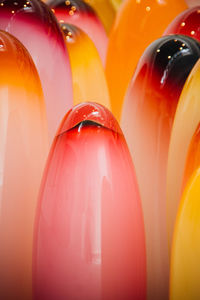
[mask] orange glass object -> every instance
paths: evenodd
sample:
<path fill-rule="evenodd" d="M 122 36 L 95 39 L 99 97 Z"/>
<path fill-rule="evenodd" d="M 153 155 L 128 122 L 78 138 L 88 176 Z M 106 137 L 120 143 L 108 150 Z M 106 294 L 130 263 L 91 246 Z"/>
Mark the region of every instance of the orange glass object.
<path fill-rule="evenodd" d="M 90 5 L 81 0 L 73 0 L 69 1 L 61 0 L 51 0 L 47 2 L 47 3 L 54 13 L 60 23 L 67 23 L 72 24 L 82 29 L 91 39 L 94 43 L 97 49 L 104 65 L 105 59 L 108 39 L 104 28 L 101 22 L 95 12 Z"/>
<path fill-rule="evenodd" d="M 164 35 L 173 34 L 182 34 L 187 35 L 196 39 L 200 42 L 200 6 L 197 6 L 186 10 L 177 16 L 169 25 L 166 30 L 165 29 Z"/>
<path fill-rule="evenodd" d="M 175 1 L 173 0 L 162 0 L 158 1 L 152 0 L 147 1 L 143 0 L 125 0 L 120 8 L 110 35 L 106 63 L 106 74 L 110 91 L 112 111 L 117 119 L 120 120 L 122 106 L 126 90 L 137 65 L 139 59 L 146 47 L 153 41 L 161 36 L 167 26 L 177 14 L 187 8 L 184 0 Z"/>
<path fill-rule="evenodd" d="M 87 35 L 80 29 L 72 25 L 62 24 L 61 27 L 65 35 L 68 52 L 69 54 L 72 71 L 74 105 L 83 102 L 87 99 L 87 101 L 94 101 L 103 105 L 110 109 L 110 103 L 108 89 L 104 71 L 103 66 L 98 53 L 93 43 Z"/>
<path fill-rule="evenodd" d="M 109 111 L 101 105 L 93 103 L 86 103 L 78 105 L 68 112 L 59 129 L 50 152 L 42 182 L 37 213 L 33 261 L 33 277 L 34 299 L 53 300 L 57 299 L 98 300 L 146 300 L 146 264 L 144 228 L 141 206 L 133 165 L 128 148 L 120 128 L 118 124 Z"/>
<path fill-rule="evenodd" d="M 104 29 L 105 27 L 107 33 L 109 33 L 115 17 L 116 11 L 116 9 L 113 4 L 112 1 L 108 0 L 84 0 L 84 2 L 88 3 L 96 12 L 104 26 Z"/>
<path fill-rule="evenodd" d="M 46 157 L 48 141 L 45 107 L 42 91 L 38 74 L 31 58 L 24 46 L 17 39 L 5 32 L 0 31 L 0 142 L 0 299 L 31 299 L 32 291 L 32 253 L 33 225 L 35 213 L 35 209 L 42 172 Z"/>
<path fill-rule="evenodd" d="M 159 39 L 155 41 L 146 49 L 139 62 L 137 68 L 130 85 L 124 103 L 122 117 L 122 126 L 132 157 L 135 166 L 143 207 L 145 228 L 146 232 L 148 288 L 148 298 L 153 300 L 168 299 L 168 286 L 169 266 L 166 219 L 166 179 L 168 152 L 171 130 L 176 109 L 180 94 L 189 73 L 200 56 L 200 46 L 198 42 L 190 37 L 178 35 L 171 35 Z M 177 151 L 183 149 L 179 147 Z"/>
<path fill-rule="evenodd" d="M 169 237 L 169 242 L 171 246 L 172 235 L 174 228 L 174 224 L 181 196 L 183 179 L 184 169 L 186 161 L 188 149 L 192 138 L 199 124 L 200 120 L 200 108 L 199 104 L 200 82 L 200 59 L 193 69 L 185 85 L 181 95 L 174 120 L 171 137 L 169 151 L 168 163 L 167 176 L 167 200 L 168 212 L 167 217 Z"/>
<path fill-rule="evenodd" d="M 60 121 L 64 116 L 66 111 L 72 107 L 73 96 L 72 95 L 72 89 L 71 72 L 68 55 L 64 39 L 60 28 L 54 15 L 48 7 L 43 2 L 35 0 L 26 1 L 22 0 L 13 1 L 11 0 L 4 0 L 0 5 L 0 29 L 5 30 L 18 38 L 28 50 L 31 55 L 36 66 L 39 74 L 44 94 L 47 112 L 48 129 L 50 140 L 54 137 Z"/>

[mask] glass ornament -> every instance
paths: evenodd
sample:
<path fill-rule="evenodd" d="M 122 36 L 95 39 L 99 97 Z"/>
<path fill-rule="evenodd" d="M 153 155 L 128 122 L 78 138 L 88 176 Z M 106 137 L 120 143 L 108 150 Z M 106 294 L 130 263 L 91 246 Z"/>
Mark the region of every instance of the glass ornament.
<path fill-rule="evenodd" d="M 0 299 L 31 299 L 32 293 L 32 256 L 33 226 L 35 214 L 36 202 L 39 190 L 39 186 L 48 148 L 48 139 L 47 126 L 44 101 L 39 77 L 34 64 L 28 52 L 25 48 L 17 39 L 6 32 L 0 30 L 0 142 Z"/>
<path fill-rule="evenodd" d="M 168 299 L 168 287 L 169 265 L 167 236 L 166 215 L 166 179 L 168 152 L 171 130 L 180 94 L 187 78 L 192 68 L 200 56 L 200 46 L 197 41 L 189 37 L 181 35 L 170 35 L 159 39 L 153 42 L 144 52 L 139 62 L 132 80 L 128 89 L 123 108 L 122 119 L 122 128 L 126 138 L 132 157 L 135 167 L 143 208 L 146 233 L 148 288 L 148 299 Z M 181 147 L 176 150 L 180 151 Z"/>
<path fill-rule="evenodd" d="M 109 109 L 110 108 L 110 104 L 108 88 L 102 63 L 96 48 L 91 40 L 82 30 L 75 26 L 63 23 L 61 27 L 65 35 L 66 43 L 70 59 L 71 67 L 72 71 L 73 91 L 74 105 L 78 104 L 85 101 L 84 99 L 87 99 L 87 101 L 94 101 L 101 104 L 105 106 Z"/>
<path fill-rule="evenodd" d="M 145 299 L 146 289 L 146 265 L 144 228 L 141 204 L 132 161 L 128 148 L 120 128 L 117 122 L 109 111 L 101 105 L 93 103 L 87 103 L 78 105 L 68 112 L 61 124 L 53 143 L 48 159 L 41 187 L 36 217 L 35 238 L 33 258 L 33 276 L 34 299 L 69 299 L 85 299 L 89 300 L 108 299 L 119 300 Z"/>
<path fill-rule="evenodd" d="M 54 136 L 60 121 L 64 116 L 66 111 L 72 107 L 73 96 L 72 95 L 72 89 L 71 72 L 68 55 L 64 39 L 60 28 L 55 17 L 49 8 L 42 1 L 32 0 L 27 1 L 23 0 L 5 0 L 0 2 L 0 29 L 4 30 L 15 36 L 20 40 L 30 53 L 37 68 L 40 78 L 44 94 L 47 112 L 48 127 L 50 142 Z"/>
<path fill-rule="evenodd" d="M 61 0 L 51 0 L 47 2 L 47 3 L 54 13 L 56 17 L 60 23 L 68 23 L 76 26 L 83 30 L 91 39 L 94 43 L 97 49 L 102 60 L 103 64 L 105 64 L 105 59 L 108 39 L 104 28 L 101 22 L 95 12 L 90 5 L 81 0 L 73 0 L 69 1 Z"/>
<path fill-rule="evenodd" d="M 148 4 L 146 0 L 125 0 L 122 4 L 119 10 L 110 34 L 106 62 L 106 73 L 110 92 L 112 111 L 117 119 L 120 120 L 122 107 L 124 98 L 127 88 L 140 57 L 147 46 L 156 39 L 160 37 L 169 23 L 170 23 L 177 14 L 187 8 L 184 0 L 175 1 L 173 0 L 148 0 Z"/>

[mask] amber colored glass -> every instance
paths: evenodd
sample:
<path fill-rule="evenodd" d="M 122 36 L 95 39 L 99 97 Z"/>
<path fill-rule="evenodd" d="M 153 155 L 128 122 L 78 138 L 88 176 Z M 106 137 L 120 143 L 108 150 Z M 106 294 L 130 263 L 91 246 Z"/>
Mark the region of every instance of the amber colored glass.
<path fill-rule="evenodd" d="M 147 46 L 156 39 L 160 37 L 163 33 L 168 24 L 172 21 L 175 16 L 182 11 L 187 8 L 184 0 L 174 1 L 176 0 L 157 0 L 159 1 L 151 0 L 148 1 L 144 0 L 125 0 L 121 6 L 117 15 L 110 35 L 106 63 L 106 73 L 110 91 L 112 111 L 117 119 L 120 120 L 122 107 L 125 93 L 140 57 Z"/>
<path fill-rule="evenodd" d="M 200 56 L 200 46 L 198 42 L 190 37 L 178 35 L 170 35 L 159 39 L 153 42 L 144 52 L 138 64 L 137 68 L 127 92 L 123 108 L 122 119 L 122 128 L 126 138 L 132 157 L 135 166 L 143 207 L 146 235 L 147 257 L 148 291 L 148 298 L 153 300 L 168 299 L 168 276 L 169 276 L 167 231 L 166 220 L 166 179 L 168 151 L 172 126 L 180 94 L 187 78 L 194 65 Z M 179 147 L 177 151 L 183 151 Z"/>
<path fill-rule="evenodd" d="M 99 19 L 97 15 L 90 5 L 81 0 L 73 0 L 69 1 L 61 0 L 49 0 L 47 3 L 54 13 L 56 17 L 60 23 L 68 23 L 76 26 L 83 30 L 91 39 L 94 43 L 97 49 L 102 60 L 103 64 L 105 64 L 105 59 L 108 39 L 103 25 Z"/>
<path fill-rule="evenodd" d="M 183 34 L 194 38 L 200 41 L 200 6 L 198 6 L 186 10 L 177 16 L 168 26 L 164 33 L 164 35 L 173 34 Z"/>
<path fill-rule="evenodd" d="M 85 98 L 88 101 L 94 101 L 103 105 L 110 109 L 110 104 L 108 88 L 102 63 L 96 48 L 91 40 L 82 30 L 75 26 L 63 23 L 61 26 L 65 35 L 66 43 L 70 59 L 71 67 L 72 71 L 73 91 L 74 105 L 85 102 Z"/>
<path fill-rule="evenodd" d="M 21 43 L 15 38 L 6 32 L 0 31 L 0 142 L 0 299 L 31 299 L 32 293 L 32 254 L 33 226 L 36 204 L 42 172 L 47 153 L 48 139 L 47 127 L 44 101 L 39 77 L 30 55 Z"/>
<path fill-rule="evenodd" d="M 109 111 L 101 105 L 93 103 L 86 103 L 75 106 L 65 117 L 57 133 L 49 155 L 41 187 L 36 218 L 35 238 L 33 258 L 33 279 L 34 299 L 56 299 L 119 300 L 146 299 L 146 263 L 144 229 L 143 219 L 140 200 L 132 161 L 127 145 L 117 122 Z"/>
<path fill-rule="evenodd" d="M 171 246 L 172 235 L 174 228 L 174 224 L 181 196 L 182 190 L 184 171 L 185 166 L 187 157 L 187 153 L 193 136 L 199 124 L 200 120 L 200 108 L 199 104 L 200 82 L 200 59 L 196 64 L 186 82 L 180 98 L 178 106 L 176 112 L 172 129 L 169 151 L 168 163 L 167 176 L 167 200 L 168 212 L 167 216 L 169 237 L 169 242 Z M 192 161 L 191 166 L 192 168 Z"/>
<path fill-rule="evenodd" d="M 55 17 L 49 8 L 43 2 L 35 0 L 26 1 L 22 0 L 12 1 L 14 0 L 5 0 L 0 5 L 0 29 L 5 30 L 15 36 L 20 40 L 30 53 L 37 68 L 40 78 L 44 94 L 47 112 L 48 129 L 50 140 L 54 137 L 55 133 L 60 121 L 64 116 L 67 110 L 71 108 L 73 99 L 72 92 L 71 72 L 68 55 L 62 32 L 57 22 Z"/>

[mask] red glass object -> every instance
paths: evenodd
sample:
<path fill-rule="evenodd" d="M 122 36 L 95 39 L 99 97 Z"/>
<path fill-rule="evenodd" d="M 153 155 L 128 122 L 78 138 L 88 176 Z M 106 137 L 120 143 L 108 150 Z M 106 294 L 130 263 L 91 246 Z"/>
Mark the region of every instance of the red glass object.
<path fill-rule="evenodd" d="M 55 139 L 49 155 L 41 187 L 37 212 L 33 261 L 33 279 L 34 299 L 77 299 L 98 300 L 145 299 L 146 289 L 146 266 L 144 230 L 140 199 L 133 166 L 127 145 L 117 122 L 109 111 L 101 105 L 93 103 L 86 103 L 75 106 L 65 117 Z"/>
<path fill-rule="evenodd" d="M 61 0 L 51 0 L 47 2 L 47 3 L 54 13 L 60 23 L 69 23 L 74 25 L 78 27 L 84 31 L 91 39 L 94 43 L 102 60 L 103 64 L 105 63 L 105 59 L 108 39 L 104 28 L 101 22 L 97 16 L 95 12 L 90 5 L 81 0 L 73 0 L 69 1 Z"/>
<path fill-rule="evenodd" d="M 194 38 L 198 40 L 200 40 L 200 6 L 196 6 L 186 10 L 180 14 L 171 22 L 167 28 L 164 33 L 164 35 L 173 34 L 183 34 Z"/>
<path fill-rule="evenodd" d="M 189 73 L 200 56 L 200 46 L 198 42 L 190 37 L 178 35 L 171 35 L 159 39 L 152 43 L 145 51 L 139 62 L 126 96 L 123 109 L 122 120 L 122 127 L 130 149 L 135 167 L 143 206 L 144 220 L 146 231 L 147 259 L 148 289 L 148 295 L 149 299 L 168 299 L 168 275 L 169 277 L 167 232 L 166 225 L 166 174 L 169 142 L 174 116 L 181 91 Z"/>
<path fill-rule="evenodd" d="M 32 257 L 33 227 L 36 205 L 42 173 L 45 162 L 48 146 L 48 137 L 46 120 L 45 105 L 38 73 L 28 52 L 22 44 L 15 38 L 6 32 L 0 31 L 0 142 L 0 299 L 24 299 L 29 300 L 32 296 Z"/>
<path fill-rule="evenodd" d="M 40 77 L 45 99 L 47 111 L 48 125 L 50 140 L 54 137 L 56 131 L 61 120 L 64 116 L 67 110 L 72 107 L 72 86 L 71 71 L 68 56 L 64 39 L 60 28 L 55 17 L 49 8 L 43 2 L 35 0 L 26 1 L 22 0 L 10 1 L 12 0 L 0 1 L 0 28 L 7 31 L 18 38 L 28 50 L 31 55 L 36 66 Z"/>

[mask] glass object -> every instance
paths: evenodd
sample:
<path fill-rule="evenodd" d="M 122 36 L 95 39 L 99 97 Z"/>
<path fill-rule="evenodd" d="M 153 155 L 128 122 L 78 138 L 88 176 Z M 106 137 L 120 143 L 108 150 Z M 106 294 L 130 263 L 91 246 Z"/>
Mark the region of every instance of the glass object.
<path fill-rule="evenodd" d="M 143 219 L 140 200 L 132 161 L 125 140 L 117 122 L 109 111 L 101 105 L 93 103 L 86 103 L 75 106 L 65 117 L 58 131 L 51 149 L 47 163 L 41 187 L 37 212 L 33 261 L 34 275 L 33 285 L 34 291 L 34 299 L 69 299 L 79 299 L 96 300 L 100 299 L 119 300 L 145 299 L 146 289 L 146 265 L 144 231 Z"/>
<path fill-rule="evenodd" d="M 71 108 L 73 99 L 72 92 L 71 72 L 68 55 L 62 32 L 53 14 L 47 6 L 43 2 L 35 0 L 26 1 L 24 0 L 5 0 L 0 2 L 0 29 L 5 30 L 15 36 L 20 40 L 30 53 L 37 68 L 40 78 L 44 94 L 47 112 L 48 127 L 50 142 L 54 136 L 60 121 L 64 116 L 67 110 Z"/>
<path fill-rule="evenodd" d="M 198 42 L 190 37 L 178 35 L 171 35 L 159 39 L 155 41 L 146 49 L 141 58 L 127 92 L 123 108 L 122 119 L 122 128 L 126 138 L 132 157 L 135 167 L 143 206 L 144 218 L 146 233 L 147 259 L 148 289 L 148 299 L 159 300 L 168 299 L 168 278 L 169 267 L 166 216 L 166 179 L 168 152 L 171 130 L 180 94 L 190 71 L 200 56 L 200 46 Z M 177 151 L 182 151 L 182 148 L 178 147 Z"/>
<path fill-rule="evenodd" d="M 35 208 L 43 169 L 47 152 L 48 138 L 44 99 L 38 74 L 31 58 L 28 52 L 18 40 L 6 32 L 0 31 L 0 142 L 0 299 L 31 299 L 32 293 L 32 254 L 33 226 L 35 214 Z"/>
<path fill-rule="evenodd" d="M 69 23 L 78 27 L 82 29 L 91 39 L 94 43 L 102 60 L 103 64 L 105 64 L 105 59 L 108 39 L 104 28 L 101 22 L 95 12 L 90 5 L 81 0 L 73 0 L 69 1 L 61 0 L 51 0 L 47 2 L 47 3 L 54 13 L 60 23 Z"/>
<path fill-rule="evenodd" d="M 200 6 L 198 6 L 186 10 L 177 16 L 168 26 L 164 33 L 164 35 L 173 34 L 182 34 L 187 35 L 196 39 L 200 42 Z"/>
<path fill-rule="evenodd" d="M 200 287 L 199 282 L 200 272 L 199 265 L 200 243 L 200 201 L 199 203 L 200 195 L 200 169 L 198 168 L 190 179 L 184 191 L 180 204 L 176 221 L 173 242 L 171 260 L 170 283 L 170 300 L 175 300 L 179 299 L 186 300 L 190 299 L 192 300 L 196 300 L 200 299 Z"/>
<path fill-rule="evenodd" d="M 199 123 L 200 119 L 199 95 L 200 89 L 199 87 L 200 83 L 200 59 L 193 69 L 185 85 L 180 98 L 176 112 L 172 129 L 170 144 L 169 149 L 168 163 L 167 174 L 167 201 L 168 211 L 167 209 L 169 240 L 171 246 L 171 243 L 175 220 L 181 195 L 183 178 L 185 164 L 187 156 L 188 149 L 193 135 Z"/>
<path fill-rule="evenodd" d="M 173 0 L 157 0 L 159 1 L 151 0 L 148 1 L 144 0 L 125 0 L 122 4 L 116 18 L 110 34 L 106 63 L 106 73 L 108 82 L 108 86 L 110 90 L 111 103 L 112 111 L 117 119 L 120 120 L 122 107 L 124 98 L 127 88 L 140 57 L 147 46 L 156 39 L 160 37 L 169 23 L 170 23 L 177 14 L 187 8 L 184 0 L 175 1 Z"/>
<path fill-rule="evenodd" d="M 66 43 L 70 59 L 71 66 L 72 70 L 73 90 L 74 105 L 83 102 L 87 99 L 87 101 L 94 101 L 103 105 L 110 109 L 110 103 L 108 89 L 104 71 L 103 66 L 96 48 L 91 40 L 82 30 L 75 26 L 63 23 L 61 26 L 65 35 Z"/>

